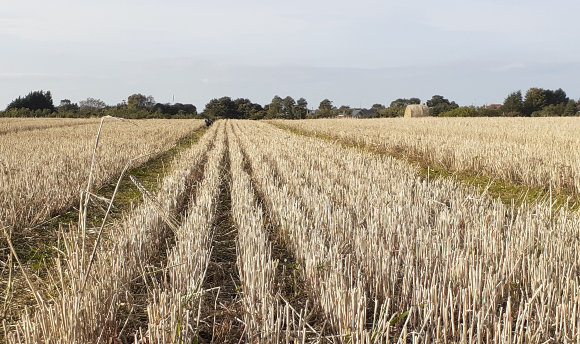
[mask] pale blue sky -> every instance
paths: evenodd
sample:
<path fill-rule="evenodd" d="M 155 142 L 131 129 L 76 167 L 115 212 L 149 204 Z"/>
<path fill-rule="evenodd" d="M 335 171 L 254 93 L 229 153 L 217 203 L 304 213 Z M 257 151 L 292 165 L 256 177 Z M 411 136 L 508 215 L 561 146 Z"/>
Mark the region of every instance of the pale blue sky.
<path fill-rule="evenodd" d="M 399 97 L 418 97 L 425 101 L 435 94 L 440 94 L 462 105 L 500 103 L 509 92 L 530 87 L 563 88 L 572 99 L 580 98 L 580 53 L 578 21 L 580 14 L 580 0 L 508 0 L 456 1 L 448 0 L 382 1 L 374 0 L 342 1 L 271 1 L 259 0 L 243 1 L 128 0 L 73 1 L 59 0 L 0 0 L 0 108 L 4 108 L 11 100 L 32 90 L 51 90 L 56 104 L 64 97 L 76 102 L 90 97 L 98 98 L 115 105 L 134 93 L 153 95 L 158 102 L 170 102 L 174 93 L 176 102 L 193 103 L 201 111 L 209 99 L 223 96 L 244 97 L 263 104 L 268 103 L 274 95 L 305 97 L 313 108 L 324 98 L 332 99 L 335 105 L 369 106 L 375 103 L 387 104 Z"/>

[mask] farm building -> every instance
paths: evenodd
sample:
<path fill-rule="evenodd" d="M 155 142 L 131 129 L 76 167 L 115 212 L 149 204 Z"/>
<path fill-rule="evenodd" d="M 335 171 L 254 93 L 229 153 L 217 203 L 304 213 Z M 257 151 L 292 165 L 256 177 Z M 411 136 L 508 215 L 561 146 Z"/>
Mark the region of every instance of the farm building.
<path fill-rule="evenodd" d="M 429 110 L 429 109 L 426 105 L 412 104 L 407 106 L 405 110 L 404 117 L 425 117 L 430 115 Z"/>
<path fill-rule="evenodd" d="M 351 111 L 351 116 L 354 118 L 362 118 L 369 117 L 375 114 L 376 111 L 372 109 L 357 108 L 353 108 Z"/>

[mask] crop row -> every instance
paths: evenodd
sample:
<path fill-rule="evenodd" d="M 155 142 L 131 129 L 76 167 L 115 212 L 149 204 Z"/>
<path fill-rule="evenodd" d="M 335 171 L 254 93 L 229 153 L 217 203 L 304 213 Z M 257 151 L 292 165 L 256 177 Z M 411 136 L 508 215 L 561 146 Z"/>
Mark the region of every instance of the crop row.
<path fill-rule="evenodd" d="M 130 338 L 142 343 L 192 342 L 216 341 L 264 343 L 329 342 L 335 343 L 414 342 L 484 342 L 489 343 L 572 342 L 580 338 L 580 215 L 561 209 L 555 213 L 547 204 L 507 206 L 452 180 L 440 179 L 433 181 L 422 179 L 413 165 L 381 155 L 350 149 L 324 140 L 296 135 L 259 121 L 217 121 L 195 146 L 176 158 L 156 195 L 143 190 L 145 202 L 106 230 L 106 239 L 100 242 L 94 261 L 89 248 L 95 240 L 85 240 L 82 227 L 63 234 L 64 252 L 58 263 L 52 298 L 38 301 L 39 306 L 26 314 L 9 335 L 9 343 L 58 342 L 99 342 Z M 274 249 L 294 261 L 294 293 L 305 293 L 306 304 L 291 304 L 284 274 L 285 263 L 275 256 Z M 235 265 L 219 264 L 223 244 L 235 251 Z M 207 277 L 219 270 L 235 284 L 235 293 L 220 280 Z M 299 283 L 305 290 L 295 290 Z"/>
<path fill-rule="evenodd" d="M 51 216 L 71 207 L 79 197 L 80 191 L 85 188 L 91 167 L 92 152 L 100 122 L 93 120 L 83 120 L 79 122 L 68 120 L 55 120 L 44 123 L 51 126 L 32 131 L 17 129 L 25 124 L 34 125 L 37 121 L 10 122 L 10 127 L 16 131 L 0 135 L 0 228 L 7 227 L 17 231 L 36 225 Z M 133 164 L 143 163 L 156 153 L 166 150 L 177 141 L 195 129 L 202 127 L 202 120 L 183 120 L 169 121 L 165 120 L 127 121 L 107 120 L 101 132 L 100 141 L 96 154 L 98 158 L 93 171 L 94 184 L 98 187 L 118 176 L 129 159 L 144 156 Z"/>
<path fill-rule="evenodd" d="M 99 119 L 72 119 L 50 118 L 45 118 L 41 119 L 37 118 L 0 118 L 0 135 L 11 133 L 40 130 L 45 129 L 53 129 L 59 127 L 72 127 L 99 123 Z M 33 133 L 27 133 L 30 135 Z"/>
<path fill-rule="evenodd" d="M 356 152 L 318 139 L 300 137 L 267 125 L 242 122 L 239 126 L 244 134 L 241 140 L 272 215 L 302 263 L 313 298 L 325 312 L 336 334 L 361 342 L 387 339 L 411 337 L 423 342 L 518 342 L 567 341 L 579 337 L 580 281 L 580 258 L 579 215 L 562 210 L 554 215 L 548 205 L 508 207 L 448 180 L 427 181 L 420 178 L 411 166 L 384 157 Z"/>
<path fill-rule="evenodd" d="M 455 171 L 467 171 L 480 175 L 487 175 L 494 179 L 548 189 L 566 190 L 576 194 L 580 194 L 580 130 L 580 120 L 576 118 L 412 118 L 398 119 L 332 119 L 297 121 L 273 121 L 276 123 L 305 132 L 386 151 L 397 156 L 402 156 Z"/>
<path fill-rule="evenodd" d="M 186 203 L 197 172 L 204 166 L 208 149 L 213 143 L 217 132 L 217 128 L 205 134 L 198 143 L 178 156 L 173 163 L 171 170 L 163 179 L 159 190 L 155 195 L 143 190 L 145 202 L 138 206 L 123 219 L 115 223 L 106 231 L 104 241 L 88 240 L 84 226 L 62 233 L 63 256 L 57 260 L 54 276 L 59 276 L 51 283 L 57 294 L 46 301 L 39 296 L 37 309 L 33 313 L 26 312 L 8 338 L 8 342 L 21 343 L 78 343 L 101 342 L 120 334 L 116 329 L 116 319 L 127 313 L 127 323 L 135 312 L 137 316 L 146 310 L 139 309 L 139 295 L 145 290 L 152 288 L 156 271 L 153 267 L 159 259 L 165 255 L 164 248 L 173 235 L 184 203 Z M 91 245 L 97 248 L 93 256 Z"/>

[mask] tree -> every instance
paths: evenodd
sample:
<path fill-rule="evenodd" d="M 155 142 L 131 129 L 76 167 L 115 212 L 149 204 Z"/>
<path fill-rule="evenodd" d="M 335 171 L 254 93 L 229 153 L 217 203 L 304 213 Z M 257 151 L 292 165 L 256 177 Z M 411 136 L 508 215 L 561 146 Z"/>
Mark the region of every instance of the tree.
<path fill-rule="evenodd" d="M 252 118 L 256 118 L 257 113 L 263 110 L 262 106 L 259 104 L 253 103 L 248 99 L 243 98 L 239 98 L 233 101 L 236 105 L 237 113 L 237 118 L 243 118 L 247 119 Z"/>
<path fill-rule="evenodd" d="M 433 95 L 431 99 L 426 102 L 426 105 L 429 107 L 434 107 L 441 104 L 450 104 L 450 101 L 442 96 L 440 95 Z"/>
<path fill-rule="evenodd" d="M 73 103 L 68 99 L 64 99 L 60 101 L 60 105 L 58 107 L 58 112 L 76 112 L 79 110 L 79 106 L 75 103 Z"/>
<path fill-rule="evenodd" d="M 80 110 L 85 111 L 96 111 L 104 109 L 106 107 L 106 103 L 102 100 L 89 97 L 85 100 L 79 102 L 79 106 Z"/>
<path fill-rule="evenodd" d="M 548 95 L 543 88 L 530 88 L 526 93 L 525 98 L 523 102 L 523 114 L 530 117 L 533 112 L 540 111 L 544 107 L 549 105 L 548 100 Z"/>
<path fill-rule="evenodd" d="M 398 98 L 390 103 L 390 107 L 405 107 L 412 104 L 420 104 L 421 102 L 419 98 L 412 98 L 408 99 L 402 98 Z"/>
<path fill-rule="evenodd" d="M 345 105 L 341 105 L 337 110 L 338 115 L 348 116 L 352 116 L 352 110 L 350 107 L 350 106 Z"/>
<path fill-rule="evenodd" d="M 336 109 L 332 104 L 332 100 L 331 102 L 329 99 L 325 99 L 320 102 L 318 110 L 314 113 L 313 118 L 328 117 L 330 117 L 338 114 L 338 113 Z"/>
<path fill-rule="evenodd" d="M 430 108 L 430 112 L 432 116 L 437 116 L 441 113 L 452 110 L 459 107 L 454 101 L 450 101 L 442 96 L 440 95 L 434 95 L 431 99 L 426 102 L 426 105 Z"/>
<path fill-rule="evenodd" d="M 575 101 L 573 100 L 569 100 L 565 108 L 563 115 L 566 116 L 574 116 L 576 115 L 578 111 L 578 107 Z"/>
<path fill-rule="evenodd" d="M 230 97 L 222 97 L 218 99 L 212 99 L 205 107 L 203 114 L 205 117 L 212 118 L 239 118 L 238 110 L 236 104 Z"/>
<path fill-rule="evenodd" d="M 319 111 L 328 112 L 333 109 L 332 101 L 329 100 L 329 99 L 325 99 L 321 101 L 319 105 Z"/>
<path fill-rule="evenodd" d="M 307 114 L 307 105 L 308 105 L 307 101 L 303 98 L 299 98 L 296 103 L 296 105 L 294 109 L 294 118 L 301 119 L 305 119 Z"/>
<path fill-rule="evenodd" d="M 37 110 L 48 110 L 51 112 L 55 112 L 55 107 L 53 103 L 51 92 L 49 91 L 44 92 L 42 91 L 33 91 L 31 92 L 23 98 L 19 97 L 11 102 L 7 107 L 6 110 L 23 108 L 27 108 L 34 111 Z"/>
<path fill-rule="evenodd" d="M 197 115 L 197 108 L 192 104 L 186 104 L 176 103 L 172 105 L 167 103 L 165 104 L 157 103 L 152 108 L 151 112 L 161 114 L 166 118 L 170 118 L 172 116 L 178 116 L 191 117 Z"/>
<path fill-rule="evenodd" d="M 294 108 L 296 104 L 295 100 L 290 96 L 286 96 L 282 101 L 283 108 L 282 110 L 284 114 L 284 118 L 288 119 L 292 119 L 295 118 L 294 115 Z"/>
<path fill-rule="evenodd" d="M 268 117 L 273 118 L 280 117 L 283 112 L 284 105 L 283 104 L 283 99 L 280 97 L 276 95 L 274 97 L 269 105 L 268 110 Z"/>
<path fill-rule="evenodd" d="M 556 105 L 564 103 L 568 103 L 569 99 L 564 91 L 560 88 L 554 91 L 550 90 L 544 90 L 545 96 L 547 100 L 547 105 Z"/>
<path fill-rule="evenodd" d="M 150 95 L 151 96 L 146 96 L 142 94 L 138 93 L 139 94 L 134 94 L 128 97 L 128 102 L 127 100 L 128 106 L 129 108 L 134 110 L 137 109 L 142 109 L 151 108 L 155 105 L 155 101 L 153 97 Z"/>
<path fill-rule="evenodd" d="M 501 108 L 502 112 L 509 114 L 512 114 L 518 116 L 522 114 L 523 108 L 523 101 L 522 94 L 520 90 L 518 90 L 509 94 L 505 99 Z"/>

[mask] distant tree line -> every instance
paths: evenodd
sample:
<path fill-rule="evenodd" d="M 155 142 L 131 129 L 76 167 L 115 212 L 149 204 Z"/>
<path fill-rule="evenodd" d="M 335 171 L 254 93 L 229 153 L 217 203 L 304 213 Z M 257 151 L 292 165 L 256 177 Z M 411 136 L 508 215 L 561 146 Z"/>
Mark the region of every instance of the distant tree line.
<path fill-rule="evenodd" d="M 569 98 L 562 89 L 553 90 L 538 88 L 530 88 L 523 97 L 521 91 L 516 91 L 509 94 L 502 104 L 496 104 L 481 106 L 460 106 L 455 102 L 440 95 L 435 95 L 424 103 L 429 107 L 431 116 L 446 117 L 496 117 L 500 116 L 511 117 L 517 116 L 526 117 L 551 116 L 575 116 L 580 115 L 580 102 Z M 389 107 L 379 104 L 375 104 L 369 109 L 354 109 L 342 107 L 332 115 L 343 116 L 351 116 L 368 118 L 379 117 L 399 117 L 403 116 L 407 105 L 422 103 L 419 98 L 400 98 L 391 102 Z"/>
<path fill-rule="evenodd" d="M 290 96 L 282 97 L 275 95 L 270 103 L 264 106 L 245 98 L 237 98 L 223 97 L 210 100 L 200 114 L 194 104 L 168 103 L 157 103 L 153 97 L 137 93 L 130 96 L 124 101 L 116 105 L 108 105 L 100 99 L 90 98 L 74 103 L 67 99 L 62 99 L 59 106 L 54 105 L 50 91 L 32 91 L 28 95 L 14 99 L 0 115 L 4 117 L 87 117 L 108 115 L 126 118 L 195 118 L 270 119 L 278 118 L 287 119 L 296 119 L 337 117 L 357 117 L 361 118 L 382 117 L 400 117 L 404 115 L 405 109 L 410 104 L 421 104 L 420 98 L 399 98 L 391 102 L 388 107 L 378 103 L 368 109 L 345 106 L 336 107 L 330 99 L 323 99 L 316 109 L 309 109 L 307 101 L 301 97 L 296 100 Z M 511 93 L 505 98 L 503 103 L 483 106 L 462 106 L 440 95 L 435 95 L 424 103 L 429 107 L 431 116 L 450 117 L 533 116 L 578 116 L 580 102 L 570 99 L 562 89 L 553 90 L 538 88 L 530 88 L 523 96 L 520 90 Z"/>
<path fill-rule="evenodd" d="M 108 105 L 102 100 L 90 97 L 77 103 L 73 103 L 68 99 L 62 99 L 59 106 L 54 105 L 50 91 L 32 91 L 27 96 L 17 98 L 8 105 L 5 111 L 0 112 L 0 116 L 5 117 L 68 117 L 72 118 L 89 117 L 97 117 L 108 115 L 119 117 L 135 119 L 144 118 L 200 118 L 197 109 L 194 105 L 177 103 L 173 104 L 168 104 L 156 103 L 152 96 L 146 96 L 142 94 L 134 94 L 128 97 L 127 100 L 112 106 Z"/>
<path fill-rule="evenodd" d="M 202 113 L 203 117 L 212 118 L 252 119 L 270 119 L 274 118 L 297 119 L 302 119 L 307 118 L 308 109 L 307 107 L 308 103 L 304 98 L 300 98 L 296 101 L 290 95 L 283 98 L 275 95 L 270 104 L 263 106 L 252 102 L 248 99 L 240 98 L 233 100 L 229 97 L 224 97 L 210 100 Z"/>
<path fill-rule="evenodd" d="M 570 99 L 562 89 L 553 90 L 538 88 L 530 88 L 523 98 L 521 91 L 512 92 L 506 97 L 502 106 L 500 109 L 504 115 L 511 116 L 573 116 L 577 114 L 578 110 L 578 103 Z"/>

